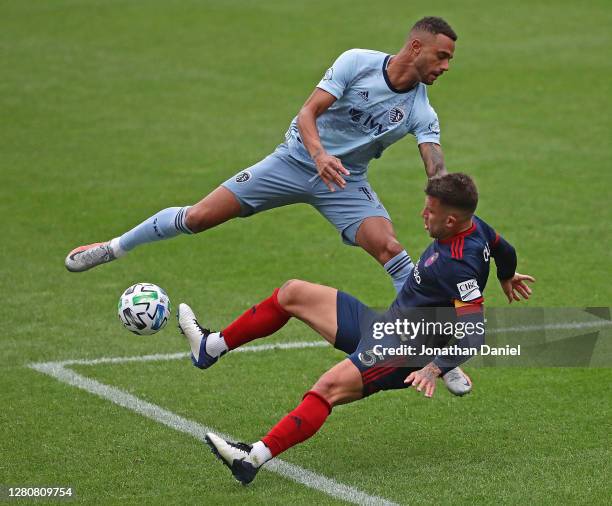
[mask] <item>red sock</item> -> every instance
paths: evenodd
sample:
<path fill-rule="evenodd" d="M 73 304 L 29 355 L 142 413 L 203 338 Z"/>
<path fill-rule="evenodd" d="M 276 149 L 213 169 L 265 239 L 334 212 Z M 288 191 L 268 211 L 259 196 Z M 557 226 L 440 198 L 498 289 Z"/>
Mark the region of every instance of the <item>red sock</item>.
<path fill-rule="evenodd" d="M 270 335 L 284 326 L 291 317 L 279 304 L 277 296 L 279 290 L 277 287 L 271 296 L 245 312 L 226 328 L 221 332 L 230 351 L 253 340 Z"/>
<path fill-rule="evenodd" d="M 315 391 L 310 391 L 305 394 L 301 403 L 291 412 L 278 422 L 262 440 L 266 446 L 270 449 L 272 456 L 276 456 L 291 447 L 313 436 L 321 427 L 331 412 L 331 407 L 327 400 Z"/>

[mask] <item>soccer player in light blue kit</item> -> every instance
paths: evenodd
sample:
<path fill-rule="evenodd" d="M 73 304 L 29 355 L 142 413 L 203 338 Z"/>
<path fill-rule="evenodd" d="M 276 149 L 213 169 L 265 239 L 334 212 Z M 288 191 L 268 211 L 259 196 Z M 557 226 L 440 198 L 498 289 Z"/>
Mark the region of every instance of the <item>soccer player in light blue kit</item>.
<path fill-rule="evenodd" d="M 69 271 L 80 272 L 120 257 L 141 244 L 204 231 L 235 217 L 246 217 L 265 210 L 295 203 L 309 203 L 335 226 L 347 244 L 360 246 L 380 263 L 391 277 L 396 291 L 400 290 L 413 268 L 412 260 L 397 238 L 389 215 L 366 179 L 369 161 L 380 157 L 386 148 L 410 133 L 415 136 L 428 178 L 446 173 L 440 142 L 440 131 L 437 115 L 429 103 L 426 88 L 449 68 L 457 37 L 451 27 L 441 18 L 425 17 L 412 26 L 407 42 L 395 56 L 373 50 L 353 49 L 342 54 L 327 71 L 288 129 L 285 141 L 268 157 L 231 178 L 195 205 L 164 209 L 126 233 L 107 242 L 78 247 L 68 254 L 64 263 Z M 444 376 L 448 387 L 455 381 L 454 393 L 463 394 L 471 388 L 469 380 L 458 371 Z"/>

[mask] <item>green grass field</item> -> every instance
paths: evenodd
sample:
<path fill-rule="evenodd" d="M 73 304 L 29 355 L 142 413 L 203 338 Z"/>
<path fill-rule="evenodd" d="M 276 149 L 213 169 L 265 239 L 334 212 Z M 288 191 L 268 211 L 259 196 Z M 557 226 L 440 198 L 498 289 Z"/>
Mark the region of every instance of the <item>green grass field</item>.
<path fill-rule="evenodd" d="M 349 47 L 362 47 L 394 52 L 400 47 L 412 22 L 425 15 L 443 15 L 460 35 L 451 69 L 428 93 L 439 115 L 448 167 L 473 173 L 481 192 L 479 213 L 518 248 L 520 270 L 538 278 L 531 307 L 610 306 L 612 301 L 610 97 L 612 5 L 608 2 L 437 2 L 433 3 L 322 1 L 297 2 L 232 0 L 165 2 L 56 0 L 52 2 L 4 0 L 0 3 L 0 155 L 2 228 L 0 282 L 5 308 L 1 336 L 0 485 L 72 485 L 80 502 L 108 504 L 331 504 L 343 501 L 270 472 L 262 472 L 250 488 L 239 487 L 199 440 L 26 367 L 35 362 L 187 351 L 173 324 L 158 335 L 140 338 L 122 330 L 115 313 L 117 298 L 126 287 L 141 280 L 164 286 L 173 302 L 190 302 L 217 329 L 289 278 L 302 278 L 342 288 L 372 306 L 386 306 L 395 295 L 385 272 L 360 249 L 343 246 L 333 228 L 310 207 L 294 206 L 231 222 L 206 234 L 142 247 L 119 262 L 76 276 L 65 271 L 62 259 L 73 246 L 112 238 L 165 206 L 192 204 L 232 174 L 266 156 L 282 139 L 288 124 L 334 57 Z M 383 394 L 336 409 L 318 436 L 282 455 L 286 461 L 370 494 L 400 503 L 604 504 L 610 501 L 611 368 L 522 369 L 468 368 L 476 385 L 472 395 L 456 399 L 441 387 L 431 401 L 408 391 Z M 79 374 L 113 386 L 191 420 L 249 441 L 261 437 L 342 354 L 326 347 L 234 354 L 203 374 L 182 360 L 72 366 Z M 394 219 L 399 238 L 415 257 L 429 243 L 419 218 L 425 177 L 413 138 L 408 137 L 371 165 L 370 181 Z M 293 321 L 268 343 L 316 340 L 313 331 Z M 505 304 L 493 276 L 486 296 L 489 307 Z"/>

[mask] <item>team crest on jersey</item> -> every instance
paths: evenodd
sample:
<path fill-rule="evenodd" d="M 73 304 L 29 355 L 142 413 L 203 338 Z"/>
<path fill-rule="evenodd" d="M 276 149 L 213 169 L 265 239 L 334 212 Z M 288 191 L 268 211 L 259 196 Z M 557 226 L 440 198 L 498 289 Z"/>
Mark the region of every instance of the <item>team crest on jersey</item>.
<path fill-rule="evenodd" d="M 469 302 L 482 297 L 481 293 L 476 279 L 471 279 L 457 284 L 457 286 L 462 301 Z"/>
<path fill-rule="evenodd" d="M 435 134 L 439 134 L 440 132 L 440 128 L 438 119 L 436 118 L 435 120 L 430 123 L 428 127 L 429 131 Z"/>
<path fill-rule="evenodd" d="M 392 123 L 398 123 L 402 121 L 404 117 L 404 113 L 402 109 L 398 107 L 393 107 L 389 112 L 389 121 Z"/>
<path fill-rule="evenodd" d="M 248 171 L 242 171 L 236 176 L 235 181 L 238 183 L 244 183 L 248 182 L 251 178 L 251 173 Z"/>
<path fill-rule="evenodd" d="M 424 264 L 425 267 L 430 267 L 438 258 L 440 253 L 436 252 L 434 254 L 427 258 L 427 259 Z"/>
<path fill-rule="evenodd" d="M 331 80 L 333 76 L 333 67 L 330 67 L 325 73 L 323 79 L 324 80 Z"/>

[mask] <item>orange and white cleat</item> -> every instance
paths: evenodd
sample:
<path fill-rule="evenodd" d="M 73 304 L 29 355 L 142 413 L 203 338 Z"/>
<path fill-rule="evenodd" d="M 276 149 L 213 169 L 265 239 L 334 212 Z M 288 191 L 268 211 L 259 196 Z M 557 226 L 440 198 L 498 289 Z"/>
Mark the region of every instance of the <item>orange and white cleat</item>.
<path fill-rule="evenodd" d="M 67 256 L 65 260 L 66 269 L 72 272 L 83 272 L 103 263 L 107 263 L 119 257 L 116 254 L 111 241 L 107 242 L 97 243 L 81 246 L 72 250 Z"/>

